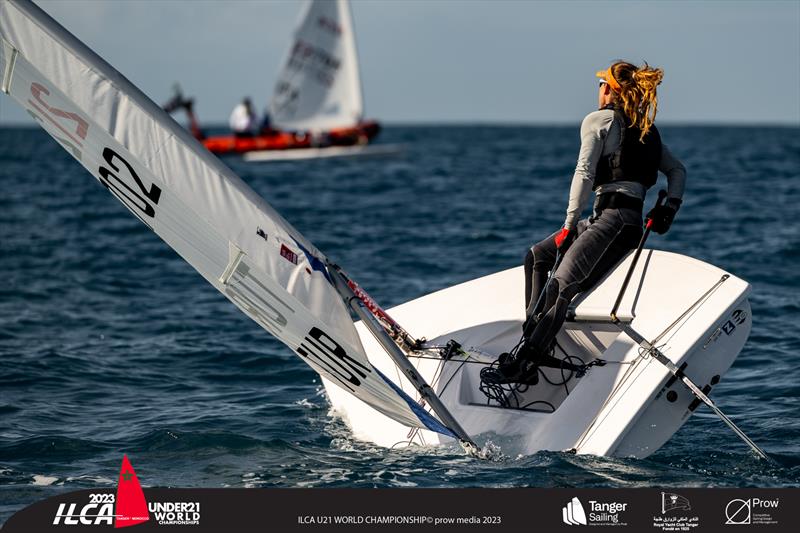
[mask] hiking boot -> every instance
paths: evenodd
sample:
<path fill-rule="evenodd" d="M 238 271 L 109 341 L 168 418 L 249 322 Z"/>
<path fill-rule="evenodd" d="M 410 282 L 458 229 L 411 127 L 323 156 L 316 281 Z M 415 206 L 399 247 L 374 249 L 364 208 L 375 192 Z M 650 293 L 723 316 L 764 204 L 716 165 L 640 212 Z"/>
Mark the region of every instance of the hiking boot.
<path fill-rule="evenodd" d="M 554 342 L 548 347 L 543 349 L 534 345 L 527 339 L 519 349 L 516 357 L 526 359 L 539 363 L 553 358 L 554 346 Z"/>
<path fill-rule="evenodd" d="M 536 327 L 542 315 L 541 312 L 533 315 L 528 316 L 522 324 L 523 336 L 529 337 Z"/>
<path fill-rule="evenodd" d="M 562 371 L 570 371 L 575 373 L 575 377 L 579 379 L 585 375 L 589 366 L 583 363 L 577 364 L 572 362 L 573 360 L 582 361 L 580 359 L 567 357 L 561 358 L 555 357 L 555 342 L 551 343 L 548 347 L 542 348 L 533 345 L 528 341 L 519 348 L 517 356 L 531 360 L 538 366 L 558 369 Z"/>
<path fill-rule="evenodd" d="M 499 363 L 496 367 L 486 368 L 482 369 L 480 373 L 481 380 L 489 384 L 504 384 L 517 383 L 531 385 L 537 385 L 539 378 L 538 366 L 534 361 L 518 357 L 512 358 L 504 354 L 498 359 Z"/>

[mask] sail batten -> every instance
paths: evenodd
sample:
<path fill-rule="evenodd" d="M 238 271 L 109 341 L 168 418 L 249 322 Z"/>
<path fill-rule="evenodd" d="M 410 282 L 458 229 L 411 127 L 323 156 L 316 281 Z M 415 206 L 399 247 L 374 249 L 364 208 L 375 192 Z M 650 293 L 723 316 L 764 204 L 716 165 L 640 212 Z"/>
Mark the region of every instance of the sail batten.
<path fill-rule="evenodd" d="M 425 425 L 409 405 L 374 369 L 367 358 L 351 318 L 325 271 L 326 257 L 243 182 L 123 76 L 28 0 L 0 0 L 0 70 L 9 95 L 98 180 L 105 189 L 161 238 L 244 313 L 292 349 L 317 372 L 340 385 L 383 414 L 413 428 Z"/>

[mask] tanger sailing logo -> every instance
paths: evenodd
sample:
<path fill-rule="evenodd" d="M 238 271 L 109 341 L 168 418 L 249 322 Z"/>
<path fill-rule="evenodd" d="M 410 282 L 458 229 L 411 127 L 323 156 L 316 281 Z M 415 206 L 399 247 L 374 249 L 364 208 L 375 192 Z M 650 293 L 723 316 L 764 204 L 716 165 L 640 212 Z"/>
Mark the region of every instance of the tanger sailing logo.
<path fill-rule="evenodd" d="M 573 499 L 562 508 L 562 518 L 564 523 L 568 525 L 587 525 L 586 513 L 580 501 L 577 497 L 573 497 Z"/>
<path fill-rule="evenodd" d="M 615 501 L 606 501 L 588 500 L 588 506 L 584 507 L 583 503 L 575 496 L 562 509 L 562 520 L 566 525 L 595 526 L 626 526 L 625 515 L 627 509 L 628 503 Z"/>
<path fill-rule="evenodd" d="M 89 502 L 78 509 L 78 503 L 60 503 L 53 521 L 53 525 L 113 525 L 118 528 L 140 524 L 149 520 L 149 515 L 146 501 L 138 479 L 127 457 L 124 456 L 120 472 L 116 496 L 107 492 L 89 494 Z"/>

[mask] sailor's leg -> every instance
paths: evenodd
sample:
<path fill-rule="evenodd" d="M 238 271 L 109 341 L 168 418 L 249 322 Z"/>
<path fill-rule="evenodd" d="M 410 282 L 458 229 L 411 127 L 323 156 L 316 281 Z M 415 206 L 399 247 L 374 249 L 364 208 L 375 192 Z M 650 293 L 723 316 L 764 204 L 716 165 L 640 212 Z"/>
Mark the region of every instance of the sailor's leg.
<path fill-rule="evenodd" d="M 548 274 L 554 265 L 556 257 L 556 250 L 555 237 L 558 232 L 556 232 L 546 238 L 533 246 L 526 255 L 525 260 L 525 296 L 526 318 L 531 317 L 541 310 L 542 305 L 540 304 L 537 310 L 532 308 L 537 302 L 547 280 Z"/>
<path fill-rule="evenodd" d="M 528 351 L 532 350 L 536 353 L 546 354 L 564 322 L 571 301 L 578 293 L 588 290 L 595 284 L 623 257 L 637 245 L 642 233 L 641 215 L 638 211 L 625 209 L 607 209 L 590 225 L 579 236 L 567 251 L 550 284 L 545 295 L 544 313 L 526 344 Z"/>
<path fill-rule="evenodd" d="M 574 281 L 568 282 L 556 275 L 547 288 L 547 292 L 545 296 L 545 311 L 541 316 L 532 334 L 526 341 L 521 353 L 525 358 L 529 355 L 535 358 L 547 354 L 557 334 L 564 322 L 571 301 L 579 292 L 579 284 Z"/>
<path fill-rule="evenodd" d="M 580 293 L 590 289 L 631 250 L 637 246 L 642 234 L 642 215 L 638 210 L 630 209 L 606 209 L 601 214 L 592 224 L 587 227 L 580 239 L 582 243 L 578 253 L 572 256 L 569 267 L 579 284 Z"/>

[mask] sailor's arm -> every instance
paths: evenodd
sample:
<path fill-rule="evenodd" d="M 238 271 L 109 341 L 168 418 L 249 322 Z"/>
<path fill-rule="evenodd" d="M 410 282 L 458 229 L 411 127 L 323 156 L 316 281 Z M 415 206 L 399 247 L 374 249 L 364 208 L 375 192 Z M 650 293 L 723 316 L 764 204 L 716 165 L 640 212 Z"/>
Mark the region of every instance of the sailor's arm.
<path fill-rule="evenodd" d="M 667 201 L 662 205 L 658 205 L 651 210 L 646 216 L 652 223 L 652 229 L 657 233 L 662 234 L 668 231 L 681 204 L 686 180 L 686 171 L 683 165 L 669 150 L 662 142 L 662 150 L 659 170 L 667 176 L 668 187 L 667 188 Z"/>
<path fill-rule="evenodd" d="M 592 190 L 596 168 L 602 154 L 605 141 L 614 118 L 614 112 L 610 110 L 601 110 L 588 114 L 581 124 L 581 145 L 576 166 L 571 185 L 569 199 L 564 227 L 570 231 L 574 229 L 577 222 L 586 205 L 589 196 Z"/>
<path fill-rule="evenodd" d="M 659 170 L 667 176 L 667 193 L 667 203 L 673 203 L 676 209 L 680 206 L 685 188 L 686 178 L 686 170 L 684 166 L 670 151 L 666 145 L 662 143 L 662 150 Z"/>

